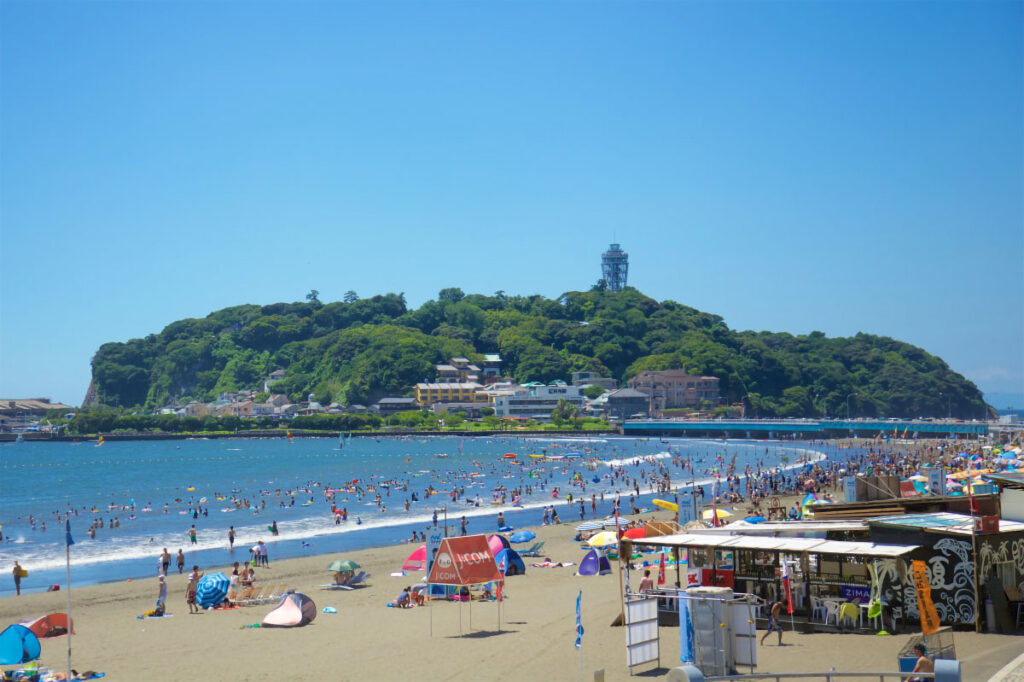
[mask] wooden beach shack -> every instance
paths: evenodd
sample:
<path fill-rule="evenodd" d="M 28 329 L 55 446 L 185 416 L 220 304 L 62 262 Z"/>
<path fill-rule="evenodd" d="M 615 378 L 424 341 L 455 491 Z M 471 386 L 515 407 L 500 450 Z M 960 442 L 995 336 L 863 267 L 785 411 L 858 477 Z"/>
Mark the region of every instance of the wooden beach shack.
<path fill-rule="evenodd" d="M 912 557 L 926 561 L 934 605 L 943 624 L 980 626 L 985 619 L 985 599 L 992 599 L 994 621 L 989 628 L 1008 633 L 1024 622 L 1024 614 L 1015 602 L 1020 600 L 1019 592 L 1024 581 L 1024 523 L 987 516 L 937 512 L 925 514 L 906 514 L 867 519 L 871 541 L 882 543 L 891 542 L 912 543 L 921 546 Z M 917 603 L 913 596 L 913 585 L 906 585 L 904 580 L 902 587 L 908 618 L 918 618 Z M 896 584 L 883 583 L 883 598 L 898 599 Z"/>
<path fill-rule="evenodd" d="M 668 548 L 676 559 L 675 586 L 658 588 L 668 596 L 689 586 L 708 585 L 727 587 L 771 600 L 783 595 L 781 566 L 784 560 L 791 569 L 791 592 L 795 612 L 811 627 L 839 627 L 841 604 L 856 604 L 856 616 L 850 626 L 861 627 L 868 625 L 866 617 L 872 570 L 881 578 L 883 571 L 891 584 L 901 587 L 893 590 L 894 597 L 905 598 L 907 586 L 914 593 L 908 563 L 912 554 L 920 549 L 920 545 L 798 537 L 781 537 L 758 535 L 737 535 L 709 532 L 691 532 L 638 540 L 637 544 L 658 548 Z M 685 573 L 678 559 L 685 550 L 687 558 Z M 631 551 L 623 540 L 625 554 Z"/>

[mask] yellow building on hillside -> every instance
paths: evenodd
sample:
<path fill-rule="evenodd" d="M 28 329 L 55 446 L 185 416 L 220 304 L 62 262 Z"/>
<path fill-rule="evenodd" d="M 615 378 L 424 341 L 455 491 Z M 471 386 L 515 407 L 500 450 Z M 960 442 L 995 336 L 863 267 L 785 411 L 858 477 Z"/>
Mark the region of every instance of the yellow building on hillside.
<path fill-rule="evenodd" d="M 478 389 L 484 388 L 480 383 L 472 382 L 468 383 L 417 383 L 414 388 L 416 402 L 421 406 L 427 406 L 438 402 L 447 403 L 488 402 L 487 396 L 477 394 Z"/>

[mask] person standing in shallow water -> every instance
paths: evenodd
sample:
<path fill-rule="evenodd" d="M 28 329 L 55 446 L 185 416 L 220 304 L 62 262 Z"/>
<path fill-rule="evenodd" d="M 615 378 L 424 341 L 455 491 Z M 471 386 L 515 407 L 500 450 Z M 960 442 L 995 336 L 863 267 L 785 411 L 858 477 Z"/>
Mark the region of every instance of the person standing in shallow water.
<path fill-rule="evenodd" d="M 197 544 L 197 532 L 194 524 L 189 528 L 188 534 L 190 539 L 190 543 L 194 545 Z"/>
<path fill-rule="evenodd" d="M 233 550 L 235 539 L 235 531 L 233 527 L 234 526 L 230 526 L 228 531 L 229 549 Z"/>
<path fill-rule="evenodd" d="M 185 564 L 185 557 L 182 549 L 179 548 L 176 559 L 179 574 L 182 574 Z"/>

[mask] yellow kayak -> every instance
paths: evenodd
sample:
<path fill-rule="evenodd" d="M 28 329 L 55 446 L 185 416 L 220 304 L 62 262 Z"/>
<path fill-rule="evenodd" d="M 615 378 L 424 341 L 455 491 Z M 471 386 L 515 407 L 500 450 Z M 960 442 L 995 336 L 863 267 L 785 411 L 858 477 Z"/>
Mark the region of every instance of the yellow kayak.
<path fill-rule="evenodd" d="M 652 499 L 652 503 L 656 506 L 666 510 L 674 512 L 678 512 L 678 504 L 659 499 Z"/>

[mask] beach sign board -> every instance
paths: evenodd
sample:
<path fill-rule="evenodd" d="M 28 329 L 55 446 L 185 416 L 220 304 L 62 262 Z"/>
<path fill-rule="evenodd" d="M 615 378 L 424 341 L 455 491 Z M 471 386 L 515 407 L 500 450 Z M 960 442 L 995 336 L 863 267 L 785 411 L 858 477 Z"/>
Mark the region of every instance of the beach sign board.
<path fill-rule="evenodd" d="M 501 580 L 502 576 L 498 569 L 486 535 L 475 535 L 455 538 L 447 538 L 442 541 L 429 574 L 428 583 L 451 585 L 471 585 Z"/>

